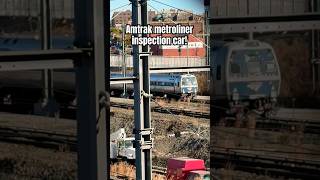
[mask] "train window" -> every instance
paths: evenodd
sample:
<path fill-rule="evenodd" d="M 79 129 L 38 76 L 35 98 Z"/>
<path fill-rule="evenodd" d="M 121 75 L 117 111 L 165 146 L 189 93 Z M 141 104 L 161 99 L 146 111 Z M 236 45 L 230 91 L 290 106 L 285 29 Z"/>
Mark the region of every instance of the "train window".
<path fill-rule="evenodd" d="M 182 80 L 182 86 L 192 86 L 197 85 L 197 81 L 195 77 L 183 77 Z"/>
<path fill-rule="evenodd" d="M 266 66 L 266 71 L 269 72 L 274 72 L 275 70 L 275 64 L 273 63 L 267 63 Z"/>
<path fill-rule="evenodd" d="M 260 62 L 256 61 L 250 61 L 247 63 L 248 69 L 248 73 L 253 74 L 257 74 L 261 72 Z"/>
<path fill-rule="evenodd" d="M 216 80 L 221 80 L 221 65 L 217 65 L 216 76 Z"/>
<path fill-rule="evenodd" d="M 232 63 L 231 61 L 230 65 L 230 69 L 231 73 L 236 74 L 240 73 L 240 65 L 239 65 L 235 63 Z"/>

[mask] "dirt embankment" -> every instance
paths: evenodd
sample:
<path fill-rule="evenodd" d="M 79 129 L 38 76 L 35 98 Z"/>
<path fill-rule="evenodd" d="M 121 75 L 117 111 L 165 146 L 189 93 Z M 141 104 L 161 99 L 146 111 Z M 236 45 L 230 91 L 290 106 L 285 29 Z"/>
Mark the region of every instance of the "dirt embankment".
<path fill-rule="evenodd" d="M 77 154 L 72 152 L 62 152 L 49 149 L 37 148 L 37 147 L 15 144 L 11 144 L 0 142 L 0 179 L 13 180 L 28 180 L 33 179 L 37 180 L 44 179 L 59 179 L 72 180 L 76 179 L 77 171 Z"/>
<path fill-rule="evenodd" d="M 210 143 L 209 134 L 209 121 L 206 119 L 201 119 L 184 116 L 180 116 L 168 114 L 152 113 L 152 125 L 154 128 L 154 133 L 153 135 L 155 143 L 153 151 L 154 158 L 153 163 L 158 166 L 166 166 L 166 159 L 173 157 L 177 157 L 186 156 L 194 158 L 200 158 L 206 160 L 207 165 L 209 165 L 209 141 Z M 132 130 L 134 126 L 133 122 L 133 111 L 115 108 L 113 108 L 111 112 L 112 116 L 111 121 L 111 133 L 120 128 L 125 128 L 127 132 L 128 136 L 132 136 Z"/>
<path fill-rule="evenodd" d="M 68 179 L 76 179 L 77 171 L 77 154 L 74 152 L 69 152 L 68 149 L 60 150 L 55 150 L 36 147 L 23 144 L 18 145 L 9 143 L 0 142 L 0 179 Z M 165 167 L 166 161 L 169 157 L 177 157 L 186 156 L 203 159 L 207 161 L 207 166 L 209 163 L 209 124 L 208 120 L 189 117 L 157 113 L 152 113 L 152 123 L 154 130 L 155 145 L 153 151 L 153 165 Z M 46 118 L 35 116 L 26 116 L 18 115 L 0 114 L 0 124 L 3 126 L 12 126 L 36 128 L 64 133 L 68 132 L 74 134 L 76 130 L 76 121 L 66 120 L 49 120 Z M 127 130 L 128 136 L 132 136 L 133 122 L 133 111 L 124 109 L 115 108 L 111 108 L 111 132 L 123 127 Z"/>

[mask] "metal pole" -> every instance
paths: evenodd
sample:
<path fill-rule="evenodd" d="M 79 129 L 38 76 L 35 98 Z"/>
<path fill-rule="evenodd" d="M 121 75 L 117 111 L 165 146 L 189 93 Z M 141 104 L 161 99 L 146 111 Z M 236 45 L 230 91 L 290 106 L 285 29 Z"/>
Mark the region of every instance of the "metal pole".
<path fill-rule="evenodd" d="M 150 95 L 150 83 L 149 58 L 148 56 L 144 56 L 142 57 L 143 63 L 143 86 L 144 92 L 145 92 Z M 151 129 L 151 113 L 150 100 L 150 96 L 144 98 L 144 128 L 147 129 Z M 146 172 L 145 179 L 150 180 L 152 179 L 152 149 L 151 151 L 152 145 L 151 148 L 145 150 L 145 164 Z M 147 2 L 147 0 L 142 0 L 141 3 L 141 13 L 142 17 L 141 21 L 143 26 L 147 26 L 148 24 Z M 149 52 L 149 46 L 147 45 L 142 47 L 142 52 L 150 53 Z M 144 140 L 150 143 L 151 142 L 152 144 L 151 134 L 146 136 Z M 144 37 L 147 37 L 147 34 L 143 34 Z"/>
<path fill-rule="evenodd" d="M 122 27 L 122 60 L 123 64 L 122 65 L 122 69 L 123 77 L 126 77 L 126 59 L 125 44 L 125 26 L 123 22 Z M 127 93 L 127 89 L 126 84 L 125 82 L 123 85 L 123 97 L 126 97 Z"/>
<path fill-rule="evenodd" d="M 137 131 L 144 128 L 143 127 L 144 112 L 143 109 L 144 101 L 141 100 L 142 96 L 141 95 L 141 90 L 143 89 L 141 81 L 142 77 L 143 79 L 142 63 L 141 63 L 139 54 L 141 50 L 141 46 L 137 45 L 133 45 L 133 56 L 134 76 L 139 78 L 137 79 L 139 80 L 134 81 L 134 112 L 135 130 Z M 145 174 L 145 158 L 139 143 L 139 142 L 143 141 L 141 136 L 138 132 L 134 132 L 135 134 L 135 142 L 137 142 L 137 144 L 135 144 L 136 156 L 135 167 L 136 165 L 136 179 L 140 179 L 142 180 L 142 176 L 143 178 Z M 141 24 L 141 7 L 139 3 L 139 0 L 132 0 L 132 25 L 134 26 L 140 24 Z M 133 36 L 139 37 L 141 35 L 137 34 L 133 34 Z"/>
<path fill-rule="evenodd" d="M 41 6 L 40 16 L 41 20 L 41 46 L 43 50 L 47 50 L 52 48 L 51 27 L 51 23 L 50 4 L 50 0 L 40 0 Z M 46 69 L 42 71 L 43 89 L 44 100 L 45 100 L 47 104 L 53 97 L 53 74 L 52 70 L 48 69 Z"/>
<path fill-rule="evenodd" d="M 75 0 L 75 43 L 77 47 L 86 49 L 87 53 L 76 62 L 76 89 L 78 100 L 77 121 L 78 143 L 78 180 L 103 180 L 107 179 L 107 159 L 106 150 L 109 144 L 107 141 L 106 137 L 109 132 L 109 128 L 106 128 L 106 108 L 105 99 L 108 99 L 108 95 L 105 93 L 105 78 L 106 74 L 105 67 L 105 31 L 104 27 L 105 21 L 104 16 L 105 14 L 104 9 L 106 1 L 102 0 L 86 1 L 88 0 Z"/>
<path fill-rule="evenodd" d="M 315 30 L 311 30 L 311 56 L 312 72 L 312 79 L 313 89 L 313 93 L 315 93 L 316 89 L 316 65 L 314 61 L 315 57 Z M 315 1 L 313 0 L 311 0 L 311 11 L 312 13 L 315 12 L 316 8 L 315 10 Z"/>
<path fill-rule="evenodd" d="M 148 59 L 149 51 L 148 53 L 149 47 L 145 46 L 134 45 L 133 48 L 134 74 L 138 79 L 134 81 L 134 106 L 135 130 L 134 128 L 135 137 L 134 146 L 136 150 L 136 180 L 152 180 L 152 154 L 151 150 L 153 146 L 153 141 L 151 137 L 152 133 L 151 123 L 150 108 L 150 79 Z M 132 4 L 132 25 L 137 25 L 139 24 L 143 26 L 147 25 L 148 21 L 147 8 L 147 0 L 131 0 Z M 144 36 L 148 36 L 145 34 L 133 34 L 133 36 Z"/>
<path fill-rule="evenodd" d="M 317 67 L 316 61 L 313 61 L 316 59 L 315 48 L 315 30 L 312 30 L 311 35 L 311 59 L 312 69 L 312 73 L 313 89 L 313 93 L 317 92 L 316 91 L 316 87 L 317 89 L 316 85 L 317 81 L 316 83 L 316 65 Z"/>
<path fill-rule="evenodd" d="M 187 66 L 189 66 L 189 39 L 187 42 Z M 189 18 L 188 20 L 188 25 L 190 25 Z M 188 36 L 189 36 L 189 35 L 188 34 Z"/>
<path fill-rule="evenodd" d="M 207 32 L 205 34 L 207 35 L 203 37 L 205 37 L 205 41 L 207 45 L 206 47 L 207 53 L 207 65 L 211 64 L 210 63 L 210 55 L 209 40 L 209 24 L 208 20 L 209 16 L 209 10 L 210 6 L 205 6 L 204 24 L 204 27 L 203 32 Z"/>
<path fill-rule="evenodd" d="M 254 33 L 253 32 L 249 32 L 248 36 L 249 34 L 249 40 L 253 40 L 254 38 Z"/>
<path fill-rule="evenodd" d="M 315 30 L 314 35 L 314 55 L 316 59 L 315 70 L 316 71 L 315 74 L 316 87 L 315 90 L 319 92 L 319 66 L 320 50 L 320 32 L 319 30 Z M 313 7 L 314 11 L 315 12 L 319 13 L 320 4 L 320 0 L 315 0 L 314 5 L 313 3 L 314 9 Z"/>
<path fill-rule="evenodd" d="M 40 14 L 41 22 L 41 31 L 42 49 L 45 50 L 50 49 L 51 47 L 51 23 L 50 6 L 50 0 L 41 0 L 41 10 Z"/>

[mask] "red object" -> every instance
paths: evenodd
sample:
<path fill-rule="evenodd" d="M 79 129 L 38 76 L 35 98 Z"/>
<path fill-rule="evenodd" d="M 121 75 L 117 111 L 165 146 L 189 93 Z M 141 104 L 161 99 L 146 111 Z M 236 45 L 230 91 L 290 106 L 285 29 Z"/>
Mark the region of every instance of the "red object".
<path fill-rule="evenodd" d="M 195 37 L 192 35 L 188 35 L 189 47 L 183 46 L 179 47 L 178 45 L 169 47 L 168 46 L 156 45 L 152 45 L 150 46 L 152 54 L 155 55 L 170 57 L 180 57 L 178 56 L 185 57 L 187 56 L 192 57 L 205 57 L 206 55 L 206 48 L 204 44 L 204 39 L 199 37 Z M 161 36 L 166 37 L 174 37 L 174 35 L 170 34 L 164 34 Z M 151 34 L 153 35 L 149 35 L 152 37 L 159 36 L 156 34 Z"/>
<path fill-rule="evenodd" d="M 195 159 L 184 157 L 180 158 L 172 158 L 168 160 L 167 165 L 167 179 L 170 180 L 184 180 L 187 178 L 190 171 L 199 171 L 197 170 L 203 171 L 201 170 L 205 171 L 206 170 L 204 160 L 199 159 Z"/>

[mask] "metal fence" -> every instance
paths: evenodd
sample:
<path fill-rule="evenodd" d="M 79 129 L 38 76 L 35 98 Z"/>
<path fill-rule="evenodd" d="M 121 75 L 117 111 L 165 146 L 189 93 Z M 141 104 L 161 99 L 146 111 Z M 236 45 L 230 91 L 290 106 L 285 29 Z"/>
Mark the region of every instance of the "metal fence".
<path fill-rule="evenodd" d="M 208 65 L 208 64 L 205 58 L 195 57 L 173 57 L 153 56 L 149 56 L 150 69 L 151 68 L 158 68 L 175 67 L 179 67 L 198 66 L 203 66 Z M 123 63 L 122 57 L 123 56 L 120 55 L 116 56 L 110 56 L 110 67 L 121 67 Z M 133 63 L 132 56 L 127 56 L 126 59 L 126 66 L 129 67 L 133 67 Z"/>

